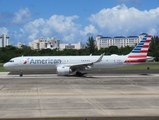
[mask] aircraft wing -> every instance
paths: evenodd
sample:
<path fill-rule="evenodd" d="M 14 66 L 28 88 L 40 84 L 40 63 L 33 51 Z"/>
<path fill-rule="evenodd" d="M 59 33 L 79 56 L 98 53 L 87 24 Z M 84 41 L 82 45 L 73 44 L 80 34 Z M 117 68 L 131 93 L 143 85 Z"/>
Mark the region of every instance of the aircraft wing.
<path fill-rule="evenodd" d="M 65 64 L 61 66 L 66 67 L 71 67 L 69 68 L 73 71 L 79 70 L 83 70 L 88 69 L 92 67 L 94 63 L 97 63 L 101 61 L 104 55 L 104 53 L 100 55 L 100 56 L 96 61 L 92 62 L 79 63 L 73 64 Z"/>

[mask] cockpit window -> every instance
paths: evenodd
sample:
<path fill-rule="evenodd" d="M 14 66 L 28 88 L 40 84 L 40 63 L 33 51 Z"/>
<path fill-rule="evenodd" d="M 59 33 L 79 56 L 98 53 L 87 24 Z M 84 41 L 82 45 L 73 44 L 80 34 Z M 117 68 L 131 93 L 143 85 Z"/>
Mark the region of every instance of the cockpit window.
<path fill-rule="evenodd" d="M 9 62 L 14 62 L 14 60 L 10 60 Z"/>

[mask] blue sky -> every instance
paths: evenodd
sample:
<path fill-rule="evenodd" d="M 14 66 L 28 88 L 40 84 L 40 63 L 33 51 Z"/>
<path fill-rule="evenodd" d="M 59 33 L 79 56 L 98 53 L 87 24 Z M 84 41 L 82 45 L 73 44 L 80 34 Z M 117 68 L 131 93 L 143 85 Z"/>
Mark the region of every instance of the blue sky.
<path fill-rule="evenodd" d="M 154 35 L 159 35 L 159 0 L 98 0 L 0 0 L 0 34 L 6 33 L 10 38 L 10 44 L 15 45 L 19 42 L 27 44 L 37 38 L 43 38 L 54 37 L 61 40 L 61 43 L 74 43 L 81 42 L 85 43 L 89 36 L 94 36 L 94 40 L 97 35 L 108 36 L 112 37 L 117 36 L 121 36 L 138 35 L 143 32 L 145 32 Z"/>

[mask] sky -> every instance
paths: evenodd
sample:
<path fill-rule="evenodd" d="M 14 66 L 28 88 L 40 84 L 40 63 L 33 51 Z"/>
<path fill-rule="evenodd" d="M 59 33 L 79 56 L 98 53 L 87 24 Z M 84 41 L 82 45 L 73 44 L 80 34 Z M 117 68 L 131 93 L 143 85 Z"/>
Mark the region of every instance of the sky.
<path fill-rule="evenodd" d="M 85 44 L 87 41 L 89 36 L 93 36 L 95 40 L 97 35 L 102 35 L 103 37 L 128 36 L 137 36 L 142 33 L 147 33 L 152 35 L 159 36 L 159 0 L 0 0 L 0 35 L 6 33 L 10 38 L 10 44 L 15 45 L 19 42 L 27 44 L 35 39 L 42 38 L 46 39 L 53 37 L 59 39 L 63 43 L 67 44 L 72 43 L 76 43 L 81 42 Z"/>

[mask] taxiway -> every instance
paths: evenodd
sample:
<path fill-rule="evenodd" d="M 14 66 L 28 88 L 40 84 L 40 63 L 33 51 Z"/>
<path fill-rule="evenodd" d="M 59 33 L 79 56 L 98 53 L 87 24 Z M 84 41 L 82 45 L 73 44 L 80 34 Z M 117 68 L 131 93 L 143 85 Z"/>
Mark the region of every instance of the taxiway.
<path fill-rule="evenodd" d="M 55 74 L 39 74 L 25 75 L 24 77 L 20 77 L 17 75 L 8 75 L 8 73 L 0 73 L 0 119 L 45 119 L 52 119 L 63 118 L 72 119 L 74 118 L 83 120 L 84 119 L 88 119 L 88 120 L 96 118 L 104 119 L 109 118 L 132 118 L 136 117 L 143 118 L 151 117 L 156 119 L 159 118 L 159 74 L 148 74 L 144 75 L 132 74 L 110 74 L 106 75 L 102 74 L 88 75 L 87 77 L 63 76 L 58 76 Z"/>

